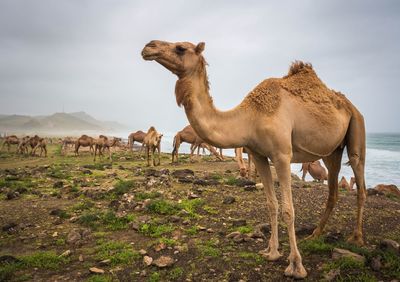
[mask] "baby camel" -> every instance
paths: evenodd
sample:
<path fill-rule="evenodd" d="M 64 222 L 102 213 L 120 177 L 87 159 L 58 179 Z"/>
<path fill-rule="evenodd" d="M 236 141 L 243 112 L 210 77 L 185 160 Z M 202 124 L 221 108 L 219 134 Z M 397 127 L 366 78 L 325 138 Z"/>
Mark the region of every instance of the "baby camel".
<path fill-rule="evenodd" d="M 144 146 L 146 148 L 147 166 L 150 166 L 150 151 L 151 153 L 152 162 L 153 166 L 161 165 L 160 164 L 160 152 L 161 140 L 163 136 L 161 133 L 160 135 L 152 125 L 147 132 L 142 144 L 142 150 Z M 155 156 L 155 150 L 159 151 L 158 152 L 158 163 L 156 163 Z"/>
<path fill-rule="evenodd" d="M 145 60 L 155 60 L 177 76 L 178 80 L 175 87 L 177 105 L 183 105 L 189 121 L 198 135 L 209 144 L 222 148 L 230 148 L 245 147 L 251 154 L 267 194 L 267 204 L 271 221 L 271 236 L 265 256 L 270 260 L 277 260 L 281 255 L 278 250 L 278 204 L 272 181 L 269 158 L 274 164 L 282 193 L 282 214 L 287 227 L 290 246 L 289 265 L 285 271 L 285 275 L 295 278 L 303 278 L 307 276 L 297 244 L 294 225 L 294 212 L 291 187 L 291 174 L 290 163 L 300 163 L 314 161 L 322 158 L 329 172 L 329 195 L 326 209 L 318 226 L 313 233 L 313 238 L 320 235 L 338 198 L 338 178 L 343 150 L 347 146 L 349 161 L 354 173 L 358 190 L 357 201 L 357 220 L 354 231 L 349 240 L 359 245 L 363 244 L 362 227 L 362 218 L 366 194 L 364 173 L 366 146 L 365 141 L 365 128 L 363 116 L 349 100 L 342 94 L 329 89 L 318 77 L 311 65 L 303 62 L 296 62 L 291 66 L 287 75 L 281 78 L 266 79 L 250 92 L 239 105 L 228 111 L 217 111 L 210 96 L 206 68 L 206 61 L 202 55 L 206 43 L 193 44 L 188 42 L 173 43 L 153 40 L 142 49 L 142 55 Z"/>

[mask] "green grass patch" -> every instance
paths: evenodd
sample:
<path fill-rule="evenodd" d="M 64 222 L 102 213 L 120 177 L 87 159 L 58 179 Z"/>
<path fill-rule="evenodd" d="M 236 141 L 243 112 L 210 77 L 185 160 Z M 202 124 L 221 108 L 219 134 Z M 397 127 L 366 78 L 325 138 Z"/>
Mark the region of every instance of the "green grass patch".
<path fill-rule="evenodd" d="M 112 277 L 108 276 L 100 275 L 95 275 L 91 276 L 87 279 L 84 281 L 89 282 L 111 282 L 113 281 Z"/>
<path fill-rule="evenodd" d="M 153 272 L 150 276 L 148 280 L 148 282 L 157 282 L 161 281 L 161 274 L 157 272 Z"/>
<path fill-rule="evenodd" d="M 205 205 L 203 206 L 203 210 L 210 214 L 215 215 L 219 213 L 220 212 L 216 209 L 215 209 L 212 207 Z"/>
<path fill-rule="evenodd" d="M 102 239 L 98 241 L 99 245 L 96 249 L 96 258 L 99 260 L 111 259 L 111 266 L 120 265 L 128 265 L 141 258 L 141 256 L 138 252 L 134 251 L 130 245 L 124 242 L 116 241 L 107 241 Z"/>
<path fill-rule="evenodd" d="M 89 210 L 93 208 L 94 208 L 95 204 L 93 201 L 87 199 L 83 199 L 83 200 L 73 206 L 72 209 L 74 211 L 82 211 Z"/>
<path fill-rule="evenodd" d="M 151 201 L 147 208 L 150 212 L 163 215 L 172 215 L 177 213 L 180 211 L 180 207 L 176 204 L 169 201 L 163 200 L 155 200 Z"/>
<path fill-rule="evenodd" d="M 33 267 L 44 269 L 56 269 L 60 267 L 60 266 L 69 262 L 69 259 L 64 257 L 59 257 L 56 253 L 52 251 L 47 251 L 49 252 L 39 252 L 24 256 L 21 259 L 24 265 L 28 267 Z"/>
<path fill-rule="evenodd" d="M 177 243 L 177 241 L 176 240 L 164 237 L 160 238 L 158 241 L 159 243 L 163 243 L 168 246 L 172 247 L 176 245 Z"/>
<path fill-rule="evenodd" d="M 198 232 L 198 227 L 196 226 L 192 226 L 185 230 L 186 233 L 190 235 L 196 235 Z"/>
<path fill-rule="evenodd" d="M 338 259 L 324 265 L 324 270 L 339 269 L 344 270 L 361 269 L 365 268 L 364 263 L 356 260 L 350 257 L 343 257 L 339 259 Z"/>
<path fill-rule="evenodd" d="M 154 222 L 150 223 L 147 223 L 141 224 L 139 228 L 139 232 L 147 236 L 153 237 L 154 238 L 158 238 L 170 233 L 175 229 L 172 225 L 168 224 L 161 224 Z"/>
<path fill-rule="evenodd" d="M 253 230 L 254 229 L 250 226 L 239 226 L 241 227 L 237 227 L 236 230 L 237 231 L 238 231 L 242 234 L 247 234 L 252 232 Z"/>
<path fill-rule="evenodd" d="M 225 179 L 224 183 L 231 186 L 235 186 L 239 183 L 237 178 L 233 176 L 230 176 L 226 179 Z"/>
<path fill-rule="evenodd" d="M 325 243 L 323 239 L 322 238 L 319 238 L 311 240 L 306 240 L 302 241 L 299 243 L 299 247 L 303 253 L 308 254 L 326 254 L 330 253 L 333 249 L 334 248 L 331 244 Z"/>
<path fill-rule="evenodd" d="M 243 259 L 248 260 L 255 263 L 256 264 L 261 264 L 265 262 L 265 259 L 260 255 L 256 253 L 246 252 L 239 252 L 238 256 Z"/>
<path fill-rule="evenodd" d="M 152 199 L 157 198 L 161 196 L 161 193 L 157 192 L 148 192 L 150 193 L 144 192 L 139 192 L 135 194 L 135 198 L 138 200 Z"/>
<path fill-rule="evenodd" d="M 89 227 L 96 230 L 100 227 L 111 231 L 123 230 L 128 228 L 128 224 L 134 220 L 134 216 L 130 214 L 126 215 L 122 217 L 117 217 L 113 211 L 108 211 L 103 213 L 96 211 L 85 212 L 82 216 L 80 216 L 77 222 L 85 227 Z"/>
<path fill-rule="evenodd" d="M 120 196 L 128 192 L 133 188 L 135 187 L 135 181 L 133 180 L 119 180 L 115 185 L 113 190 L 111 192 L 116 195 L 119 196 Z"/>
<path fill-rule="evenodd" d="M 182 267 L 176 267 L 172 269 L 168 272 L 168 279 L 173 280 L 177 280 L 182 278 L 184 271 Z"/>
<path fill-rule="evenodd" d="M 200 252 L 202 256 L 207 257 L 217 257 L 221 256 L 222 253 L 221 252 L 217 247 L 218 247 L 218 241 L 214 240 L 209 240 L 197 245 L 197 247 Z"/>
<path fill-rule="evenodd" d="M 179 205 L 179 207 L 187 212 L 189 217 L 195 218 L 198 217 L 197 211 L 204 205 L 205 201 L 202 199 L 193 199 L 191 200 L 183 200 Z"/>

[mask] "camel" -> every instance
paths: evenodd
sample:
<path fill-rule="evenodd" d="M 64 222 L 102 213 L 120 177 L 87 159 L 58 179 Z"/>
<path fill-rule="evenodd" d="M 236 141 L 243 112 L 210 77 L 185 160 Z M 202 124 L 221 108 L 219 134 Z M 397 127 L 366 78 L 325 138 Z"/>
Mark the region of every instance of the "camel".
<path fill-rule="evenodd" d="M 197 154 L 198 156 L 199 154 L 199 149 L 202 147 L 206 148 L 220 160 L 222 160 L 222 159 L 216 150 L 211 146 L 210 146 L 203 141 L 196 133 L 190 125 L 188 125 L 176 134 L 173 141 L 172 162 L 173 164 L 174 162 L 175 158 L 177 163 L 178 161 L 178 154 L 179 148 L 181 143 L 184 142 L 191 144 L 191 148 L 190 159 L 191 161 L 195 150 L 198 149 Z"/>
<path fill-rule="evenodd" d="M 352 190 L 350 188 L 350 186 L 348 182 L 344 176 L 343 175 L 338 185 L 340 189 L 341 188 L 344 189 L 348 191 Z"/>
<path fill-rule="evenodd" d="M 109 155 L 109 159 L 112 160 L 111 152 L 110 147 L 113 147 L 117 145 L 120 140 L 120 138 L 116 138 L 114 137 L 112 141 L 108 140 L 108 137 L 104 136 L 105 135 L 100 135 L 98 139 L 96 139 L 94 145 L 95 145 L 94 154 L 94 162 L 96 159 L 96 155 L 97 151 L 99 152 L 99 156 L 103 155 L 103 152 L 106 148 L 108 151 Z"/>
<path fill-rule="evenodd" d="M 179 77 L 174 88 L 177 104 L 183 106 L 188 119 L 197 134 L 206 142 L 216 147 L 227 148 L 245 147 L 251 154 L 267 195 L 267 204 L 271 221 L 271 237 L 265 255 L 268 260 L 277 260 L 281 255 L 278 250 L 278 226 L 277 222 L 278 204 L 273 185 L 268 158 L 274 163 L 282 194 L 282 214 L 288 230 L 290 247 L 289 264 L 285 271 L 285 275 L 295 278 L 305 278 L 307 273 L 303 266 L 301 256 L 297 246 L 294 224 L 294 212 L 292 199 L 290 163 L 310 162 L 322 158 L 329 172 L 329 195 L 325 211 L 319 224 L 310 237 L 316 238 L 322 233 L 338 197 L 338 178 L 343 150 L 346 146 L 350 164 L 354 173 L 358 192 L 357 199 L 357 221 L 349 241 L 359 245 L 363 245 L 362 222 L 366 191 L 364 176 L 366 145 L 364 118 L 352 103 L 341 93 L 328 89 L 315 72 L 311 64 L 297 61 L 290 66 L 288 74 L 281 78 L 266 79 L 250 92 L 239 105 L 229 111 L 220 111 L 214 106 L 210 93 L 205 60 L 202 54 L 205 47 L 204 41 L 196 45 L 188 42 L 173 43 L 154 40 L 147 44 L 142 51 L 143 59 L 157 62 Z"/>
<path fill-rule="evenodd" d="M 77 138 L 69 137 L 65 137 L 65 138 L 61 140 L 61 150 L 65 152 L 65 150 L 66 152 L 69 145 L 71 146 L 74 146 L 77 140 L 75 139 Z"/>
<path fill-rule="evenodd" d="M 325 168 L 321 165 L 320 161 L 316 160 L 318 161 L 311 162 L 307 162 L 302 164 L 302 167 L 300 171 L 303 171 L 302 180 L 305 181 L 305 177 L 307 173 L 311 173 L 310 174 L 313 178 L 313 179 L 323 183 L 325 181 L 323 180 L 328 180 L 328 175 Z"/>
<path fill-rule="evenodd" d="M 128 147 L 132 149 L 130 150 L 133 150 L 133 146 L 135 141 L 139 143 L 143 144 L 143 141 L 146 135 L 146 133 L 140 130 L 133 133 L 131 133 L 128 137 Z M 143 148 L 143 147 L 144 146 L 140 147 Z"/>
<path fill-rule="evenodd" d="M 9 153 L 10 149 L 10 146 L 13 145 L 17 145 L 17 146 L 19 145 L 19 141 L 20 141 L 18 137 L 15 135 L 12 135 L 4 137 L 4 142 L 3 142 L 1 150 L 2 149 L 3 149 L 6 144 L 7 146 L 7 150 Z"/>
<path fill-rule="evenodd" d="M 146 148 L 147 164 L 147 166 L 150 166 L 150 152 L 151 152 L 153 163 L 152 161 L 153 166 L 161 165 L 160 164 L 160 152 L 161 140 L 163 136 L 161 133 L 160 135 L 152 125 L 147 132 L 145 137 L 143 141 L 141 151 L 145 146 Z M 159 151 L 158 152 L 158 163 L 156 163 L 155 156 L 155 150 Z"/>
<path fill-rule="evenodd" d="M 31 136 L 26 136 L 22 138 L 21 137 L 19 144 L 18 143 L 17 153 L 24 154 L 28 154 L 28 148 L 30 137 Z"/>
<path fill-rule="evenodd" d="M 84 134 L 76 140 L 75 145 L 75 155 L 78 156 L 79 154 L 78 152 L 80 147 L 89 147 L 90 153 L 93 154 L 92 151 L 93 153 L 94 148 L 93 148 L 95 140 L 93 140 L 95 139 Z"/>
<path fill-rule="evenodd" d="M 248 153 L 244 147 L 238 147 L 240 148 L 235 148 L 235 159 L 237 162 L 239 167 L 240 175 L 240 176 L 244 177 L 251 178 L 252 174 L 251 167 L 252 160 L 251 155 L 249 152 Z M 246 167 L 246 165 L 243 158 L 243 153 L 247 153 L 248 155 L 248 164 Z"/>
<path fill-rule="evenodd" d="M 36 154 L 36 151 L 39 147 L 40 149 L 40 157 L 41 157 L 43 152 L 45 153 L 45 157 L 47 157 L 47 143 L 45 138 L 35 138 L 38 135 L 35 135 L 34 139 L 30 138 L 33 140 L 34 140 L 31 144 L 32 147 L 32 144 L 36 144 L 32 150 L 31 154 L 34 155 Z"/>

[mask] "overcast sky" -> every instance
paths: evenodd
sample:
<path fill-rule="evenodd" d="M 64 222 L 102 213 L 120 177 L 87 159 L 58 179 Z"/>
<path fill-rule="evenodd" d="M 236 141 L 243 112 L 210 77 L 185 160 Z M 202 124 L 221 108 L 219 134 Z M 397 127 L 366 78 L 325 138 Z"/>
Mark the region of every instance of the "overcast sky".
<path fill-rule="evenodd" d="M 400 132 L 400 97 L 399 93 L 400 71 L 400 1 L 215 1 L 199 1 L 39 0 L 35 1 L 0 0 L 0 114 L 44 115 L 62 111 L 63 106 L 66 112 L 85 111 L 98 119 L 119 121 L 128 125 L 134 130 L 146 129 L 152 124 L 162 131 L 177 131 L 188 123 L 183 109 L 177 107 L 174 96 L 175 76 L 156 63 L 143 61 L 140 54 L 142 47 L 151 40 L 206 42 L 204 55 L 209 64 L 208 70 L 212 95 L 217 108 L 228 109 L 238 104 L 249 91 L 262 80 L 268 77 L 280 77 L 287 73 L 288 67 L 293 60 L 299 59 L 311 62 L 319 76 L 328 86 L 345 94 L 365 115 L 368 132 Z"/>

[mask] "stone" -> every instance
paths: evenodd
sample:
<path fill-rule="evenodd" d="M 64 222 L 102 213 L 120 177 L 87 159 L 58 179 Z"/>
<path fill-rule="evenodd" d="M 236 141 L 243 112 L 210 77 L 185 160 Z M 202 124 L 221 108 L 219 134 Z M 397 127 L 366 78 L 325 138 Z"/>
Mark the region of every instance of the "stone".
<path fill-rule="evenodd" d="M 371 259 L 370 265 L 372 270 L 376 271 L 380 271 L 380 270 L 382 266 L 381 257 L 379 256 L 377 257 L 375 257 Z"/>
<path fill-rule="evenodd" d="M 153 260 L 153 258 L 149 256 L 144 256 L 143 258 L 143 262 L 146 266 L 150 266 L 152 264 Z"/>
<path fill-rule="evenodd" d="M 83 171 L 82 169 L 82 173 L 87 175 L 91 175 L 94 173 L 92 171 L 88 169 L 84 169 Z"/>
<path fill-rule="evenodd" d="M 306 224 L 304 225 L 298 226 L 295 231 L 296 235 L 301 236 L 307 235 L 311 235 L 316 226 L 310 224 Z"/>
<path fill-rule="evenodd" d="M 72 251 L 71 250 L 67 250 L 60 255 L 58 256 L 61 257 L 67 257 L 71 255 L 72 253 Z"/>
<path fill-rule="evenodd" d="M 365 263 L 365 257 L 347 250 L 338 248 L 334 248 L 332 254 L 332 259 L 337 260 L 344 257 L 351 258 L 359 262 L 364 263 Z"/>
<path fill-rule="evenodd" d="M 153 176 L 154 177 L 159 177 L 161 176 L 161 172 L 154 169 L 150 169 L 152 168 L 148 169 L 147 169 L 144 174 L 147 177 Z"/>
<path fill-rule="evenodd" d="M 80 262 L 83 262 L 84 260 L 84 258 L 82 254 L 80 254 L 78 259 L 79 259 Z"/>
<path fill-rule="evenodd" d="M 129 225 L 131 229 L 136 230 L 134 231 L 138 231 L 140 227 L 138 223 L 134 222 L 131 222 Z"/>
<path fill-rule="evenodd" d="M 88 270 L 92 273 L 97 274 L 104 274 L 105 272 L 104 270 L 96 267 L 92 267 Z"/>
<path fill-rule="evenodd" d="M 10 232 L 15 231 L 17 226 L 18 226 L 18 224 L 14 222 L 10 222 L 6 224 L 2 227 L 2 231 L 5 232 Z"/>
<path fill-rule="evenodd" d="M 181 178 L 194 177 L 194 171 L 189 169 L 185 169 L 181 170 L 176 170 L 170 174 L 172 175 L 172 176 L 176 178 Z"/>
<path fill-rule="evenodd" d="M 223 204 L 231 204 L 235 202 L 236 201 L 235 197 L 231 196 L 226 196 L 223 201 Z"/>
<path fill-rule="evenodd" d="M 399 255 L 400 255 L 400 245 L 396 241 L 388 239 L 385 239 L 380 243 L 379 248 L 385 251 L 391 251 L 396 254 Z"/>
<path fill-rule="evenodd" d="M 174 264 L 174 259 L 168 256 L 162 256 L 157 259 L 153 261 L 153 264 L 160 268 L 163 268 L 168 267 Z"/>
<path fill-rule="evenodd" d="M 226 238 L 233 238 L 241 234 L 239 231 L 236 231 L 232 232 L 227 235 L 226 234 Z"/>
<path fill-rule="evenodd" d="M 254 186 L 255 188 L 256 183 L 253 181 L 249 180 L 245 178 L 238 178 L 236 182 L 236 186 L 242 187 L 249 186 Z"/>
<path fill-rule="evenodd" d="M 15 191 L 11 191 L 6 194 L 6 199 L 9 200 L 16 199 L 20 197 L 20 193 Z"/>
<path fill-rule="evenodd" d="M 147 253 L 147 251 L 143 249 L 141 249 L 140 251 L 139 249 L 139 254 L 144 255 L 148 254 Z"/>
<path fill-rule="evenodd" d="M 106 259 L 99 262 L 100 267 L 101 266 L 106 266 L 110 265 L 111 261 L 110 259 Z"/>
<path fill-rule="evenodd" d="M 248 192 L 255 191 L 257 190 L 256 185 L 247 185 L 245 186 L 244 187 L 244 191 L 250 191 Z"/>
<path fill-rule="evenodd" d="M 160 252 L 162 250 L 166 249 L 166 247 L 167 247 L 165 243 L 161 243 L 157 244 L 154 248 L 154 249 L 156 252 Z"/>
<path fill-rule="evenodd" d="M 74 229 L 70 231 L 67 236 L 66 241 L 69 244 L 74 244 L 78 242 L 78 241 L 82 239 L 82 237 L 78 230 Z"/>
<path fill-rule="evenodd" d="M 201 197 L 199 196 L 198 195 L 194 193 L 190 193 L 188 196 L 188 199 L 196 199 Z"/>

